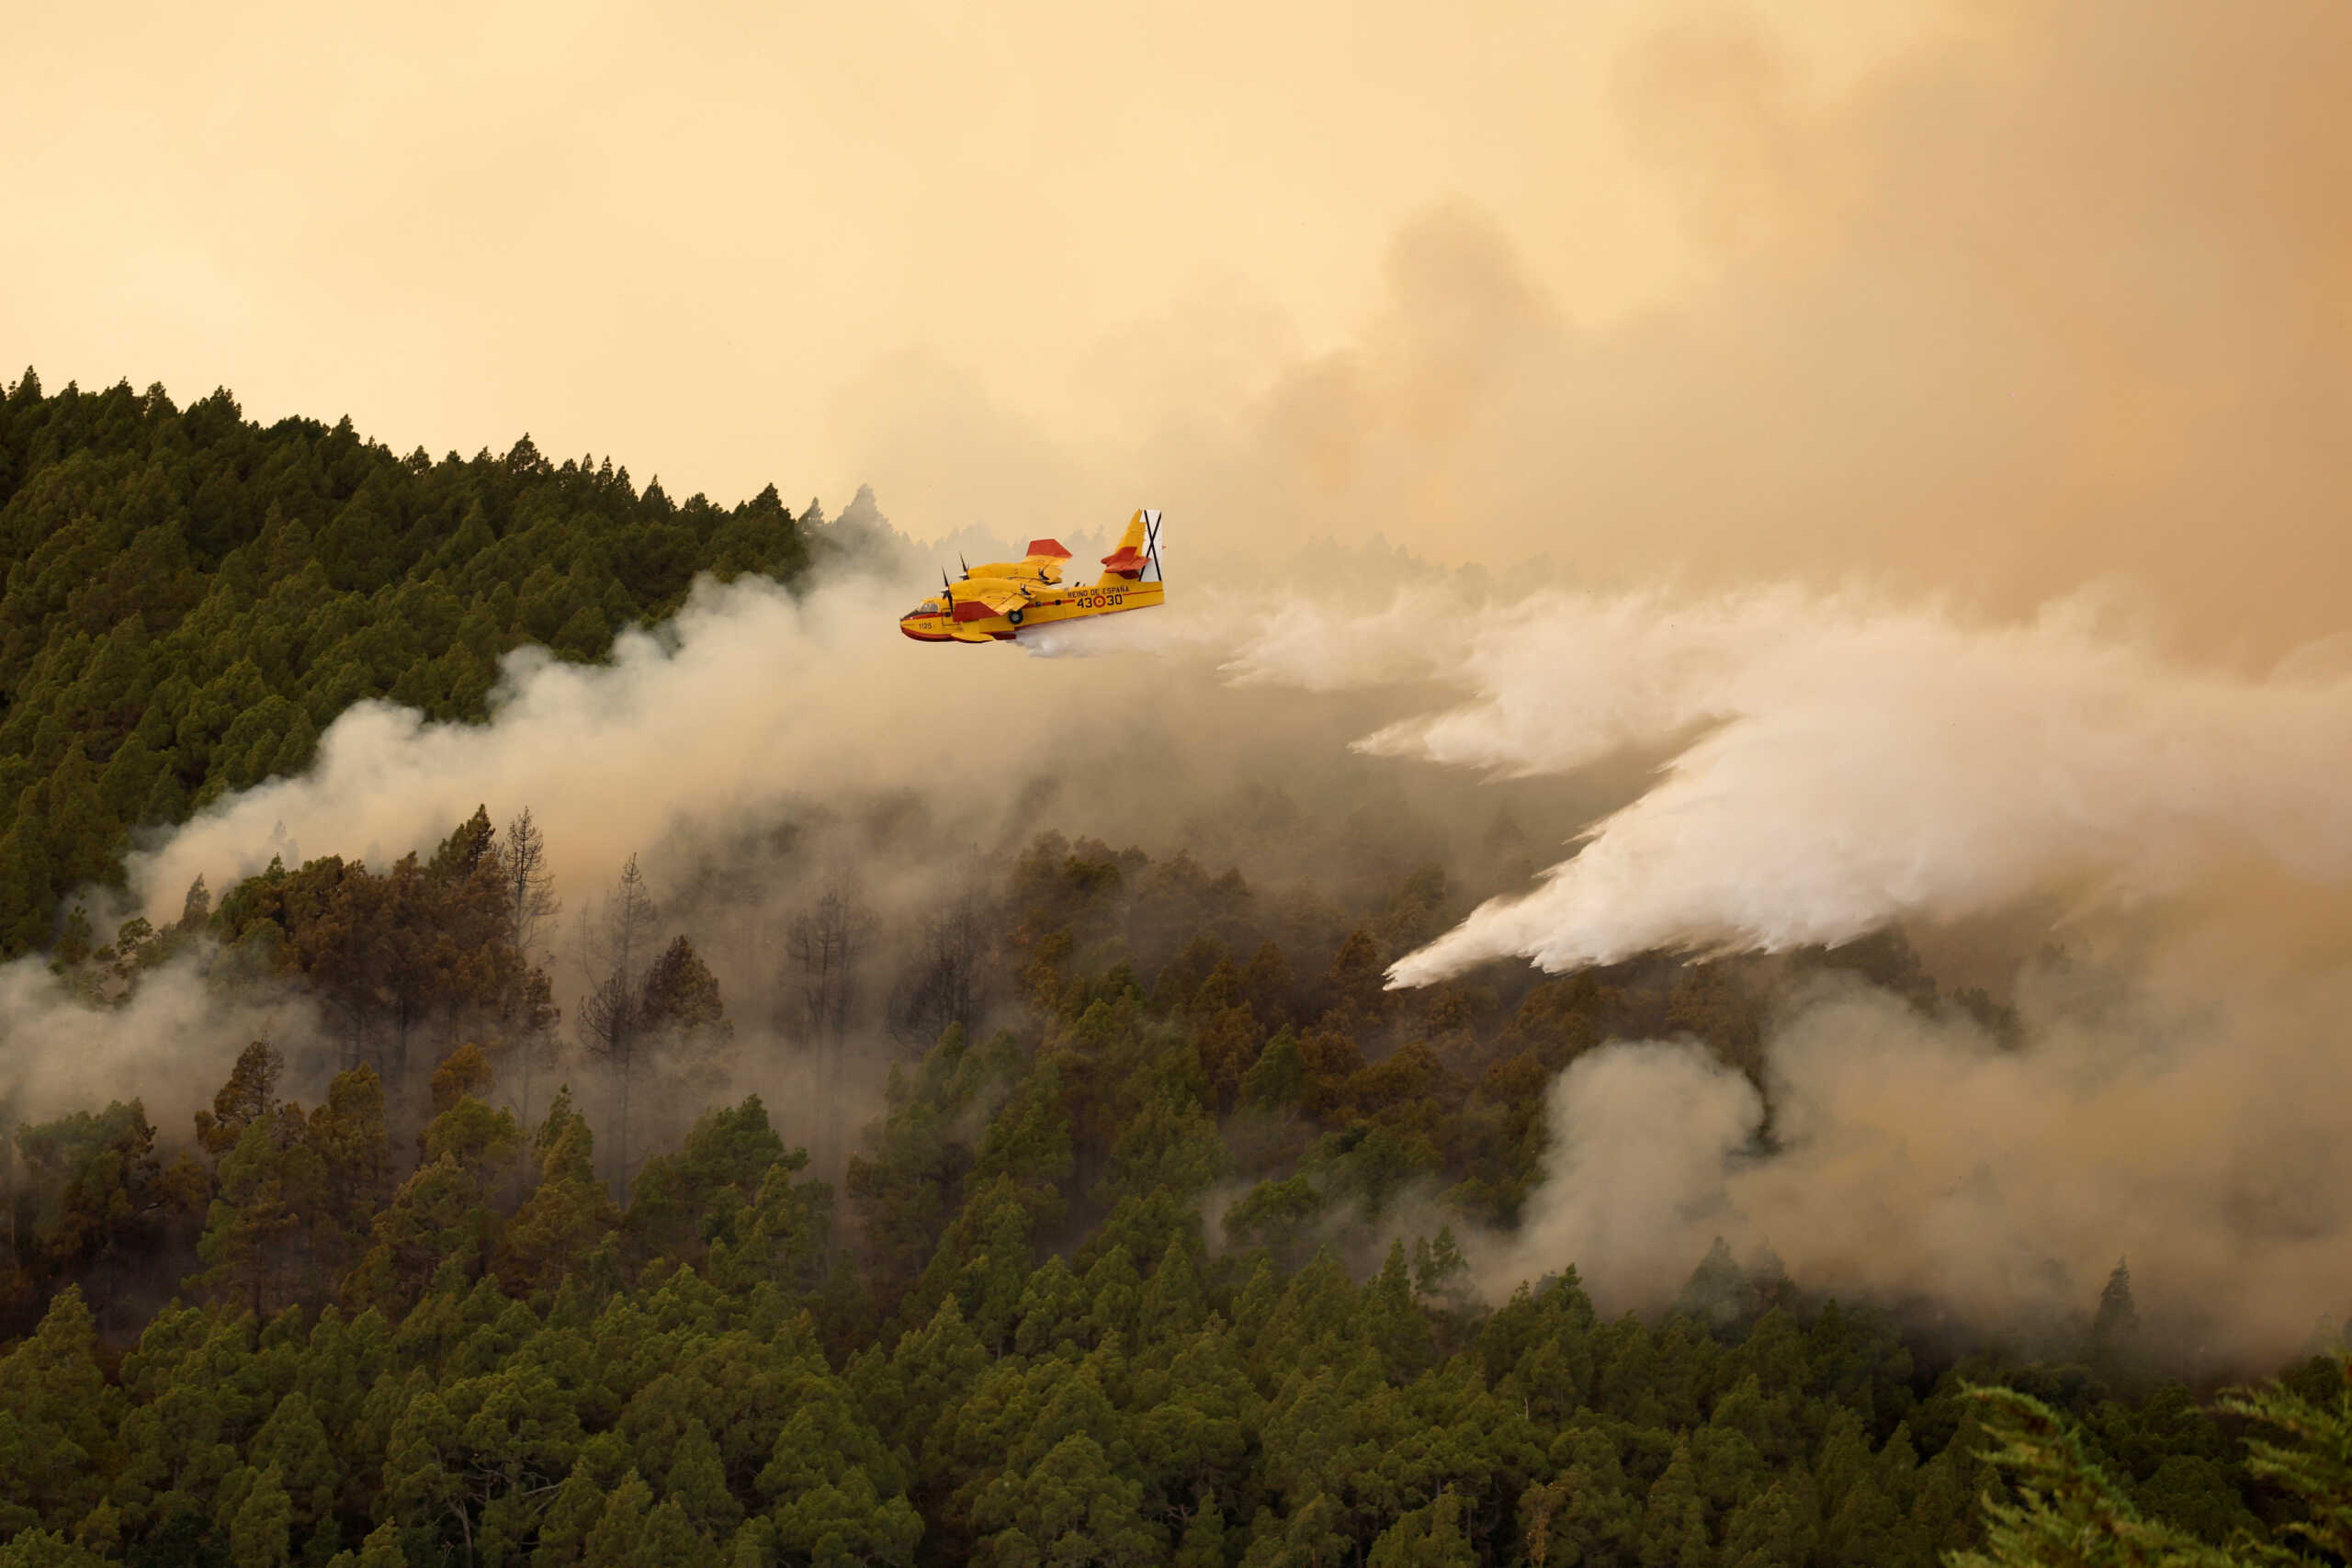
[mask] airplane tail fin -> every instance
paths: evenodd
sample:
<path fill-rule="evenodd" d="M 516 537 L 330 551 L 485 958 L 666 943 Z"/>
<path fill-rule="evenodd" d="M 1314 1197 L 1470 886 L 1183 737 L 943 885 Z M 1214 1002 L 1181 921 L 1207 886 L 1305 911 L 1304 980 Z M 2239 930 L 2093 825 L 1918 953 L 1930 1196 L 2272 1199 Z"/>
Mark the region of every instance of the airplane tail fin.
<path fill-rule="evenodd" d="M 1140 509 L 1134 513 L 1113 554 L 1102 558 L 1105 570 L 1096 586 L 1104 587 L 1150 581 L 1163 581 L 1159 565 L 1158 536 L 1161 513 L 1158 510 Z"/>

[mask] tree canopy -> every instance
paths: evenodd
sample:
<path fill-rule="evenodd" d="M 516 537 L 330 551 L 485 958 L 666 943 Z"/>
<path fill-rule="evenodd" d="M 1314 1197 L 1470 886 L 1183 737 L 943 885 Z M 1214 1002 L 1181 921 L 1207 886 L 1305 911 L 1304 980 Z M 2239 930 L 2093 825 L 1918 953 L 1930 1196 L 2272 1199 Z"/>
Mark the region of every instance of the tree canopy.
<path fill-rule="evenodd" d="M 674 611 L 696 574 L 758 573 L 795 584 L 808 568 L 812 540 L 771 489 L 729 509 L 696 495 L 681 502 L 603 460 L 547 458 L 526 435 L 502 456 L 400 456 L 340 423 L 293 418 L 262 428 L 223 390 L 179 410 L 159 388 L 46 393 L 30 369 L 0 400 L 0 957 L 51 942 L 62 897 L 80 886 L 114 880 L 131 828 L 177 822 L 217 795 L 306 767 L 322 728 L 356 700 L 387 697 L 438 719 L 482 717 L 503 653 L 529 641 L 578 661 L 603 658 L 617 630 Z"/>
<path fill-rule="evenodd" d="M 1870 1304 L 1828 1301 L 1717 1246 L 1676 1301 L 1649 1314 L 1602 1315 L 1572 1265 L 1484 1301 L 1450 1224 L 1505 1225 L 1544 1149 L 1527 1089 L 1601 1040 L 1683 1010 L 1726 1061 L 1740 1060 L 1770 994 L 1751 973 L 1665 962 L 1494 993 L 1382 998 L 1363 983 L 1407 933 L 1338 903 L 1306 923 L 1260 913 L 1246 884 L 1047 835 L 1009 867 L 971 978 L 991 1021 L 900 1047 L 905 995 L 873 998 L 874 1048 L 893 1054 L 884 1103 L 837 1180 L 785 1141 L 758 1094 L 705 1103 L 675 1085 L 724 1083 L 743 1043 L 718 976 L 626 868 L 615 897 L 630 927 L 625 1015 L 645 1097 L 628 1167 L 605 1156 L 593 1122 L 619 1127 L 605 1021 L 540 1059 L 522 1047 L 553 1030 L 516 973 L 508 839 L 483 810 L 384 875 L 330 858 L 244 882 L 154 942 L 209 944 L 222 984 L 295 980 L 347 999 L 318 1105 L 288 1098 L 301 1073 L 269 1042 L 246 1044 L 184 1132 L 158 1130 L 136 1100 L 17 1128 L 6 1305 L 22 1335 L 0 1361 L 0 1563 L 956 1563 L 1864 1565 L 2263 1562 L 2275 1548 L 2340 1562 L 2346 1505 L 2345 1362 L 2313 1359 L 2271 1391 L 2210 1406 L 2153 1368 L 2121 1265 L 2082 1314 L 2071 1363 L 1951 1348 Z M 810 1064 L 835 1048 L 832 1015 L 807 1018 L 786 941 L 781 1001 Z M 1420 1234 L 1388 1214 L 1405 1183 L 1444 1194 Z M 534 1060 L 558 1079 L 545 1106 L 526 1115 L 513 1077 Z M 937 945 L 916 931 L 899 993 L 933 986 Z M 434 957 L 461 927 L 469 964 Z"/>

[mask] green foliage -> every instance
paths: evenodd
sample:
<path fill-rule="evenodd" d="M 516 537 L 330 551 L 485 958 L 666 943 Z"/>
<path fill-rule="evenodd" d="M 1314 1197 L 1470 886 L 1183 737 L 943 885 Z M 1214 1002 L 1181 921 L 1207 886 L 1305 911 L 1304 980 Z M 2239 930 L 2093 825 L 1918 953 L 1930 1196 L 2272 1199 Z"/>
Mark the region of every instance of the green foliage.
<path fill-rule="evenodd" d="M 729 510 L 696 495 L 681 504 L 606 463 L 548 461 L 526 437 L 503 456 L 400 457 L 340 424 L 292 418 L 266 428 L 246 420 L 225 390 L 177 410 L 159 389 L 45 393 L 30 371 L 0 402 L 0 957 L 51 942 L 61 897 L 81 884 L 119 879 L 119 854 L 134 827 L 175 821 L 220 794 L 304 769 L 325 725 L 357 699 L 389 697 L 438 719 L 482 718 L 502 654 L 532 641 L 575 660 L 603 658 L 616 631 L 673 611 L 697 572 L 798 581 L 809 564 L 810 538 L 769 491 Z"/>
<path fill-rule="evenodd" d="M 2339 1352 L 2316 1363 L 2332 1395 L 2311 1396 L 2284 1384 L 2237 1395 L 2222 1402 L 2226 1412 L 2267 1427 L 2290 1441 L 2266 1437 L 2249 1443 L 2248 1468 L 2255 1476 L 2288 1493 L 2301 1503 L 2304 1517 L 2286 1522 L 2283 1533 L 2343 1561 L 2352 1561 L 2352 1353 Z"/>
<path fill-rule="evenodd" d="M 2023 1568 L 2027 1565 L 2162 1565 L 2165 1568 L 2237 1568 L 2253 1563 L 2344 1562 L 2352 1552 L 2352 1352 L 2340 1351 L 2315 1364 L 2325 1369 L 2333 1397 L 2312 1397 L 2284 1382 L 2231 1395 L 2221 1402 L 2223 1411 L 2278 1435 L 2254 1438 L 2246 1446 L 2246 1470 L 2293 1501 L 2293 1510 L 2267 1529 L 2249 1517 L 2222 1541 L 2211 1539 L 2192 1523 L 2142 1506 L 2110 1464 L 2101 1463 L 2082 1429 L 2040 1399 L 2009 1388 L 1977 1390 L 1993 1445 L 1987 1457 L 2017 1488 L 2015 1500 L 1986 1499 L 1988 1527 L 1983 1550 L 1954 1553 L 1952 1568 Z M 2175 1486 L 2150 1488 L 2147 1500 L 2166 1511 L 2181 1503 Z M 2158 1468 L 2158 1474 L 2188 1456 L 2171 1455 Z"/>
<path fill-rule="evenodd" d="M 28 1529 L 0 1547 L 0 1568 L 102 1568 L 107 1560 L 57 1533 Z"/>
<path fill-rule="evenodd" d="M 1464 1263 L 1450 1234 L 1389 1245 L 1381 1266 L 1355 1273 L 1328 1247 L 1300 1264 L 1210 1258 L 1191 1199 L 1133 1191 L 1134 1171 L 1187 1172 L 1222 1135 L 1148 1016 L 1124 989 L 1032 1050 L 946 1039 L 901 1083 L 875 1139 L 876 1214 L 967 1138 L 956 1212 L 939 1211 L 912 1314 L 851 1318 L 839 1360 L 818 1330 L 844 1265 L 827 1262 L 833 1200 L 752 1098 L 704 1114 L 675 1150 L 649 1158 L 625 1216 L 594 1175 L 588 1125 L 565 1091 L 533 1134 L 468 1093 L 447 1104 L 415 1141 L 421 1164 L 387 1195 L 379 1090 L 365 1068 L 343 1076 L 317 1113 L 277 1100 L 267 1055 L 248 1052 L 200 1123 L 218 1156 L 207 1303 L 163 1310 L 115 1366 L 79 1292 L 61 1290 L 40 1326 L 0 1361 L 6 1551 L 28 1562 L 696 1563 L 1625 1563 L 1768 1568 L 2050 1562 L 2251 1563 L 2283 1545 L 2337 1555 L 2352 1512 L 2352 1404 L 2343 1368 L 2228 1404 L 2267 1433 L 2243 1449 L 2175 1384 L 2130 1404 L 2050 1372 L 2019 1373 L 2074 1392 L 2095 1438 L 2024 1393 L 1924 1386 L 1903 1339 L 1878 1315 L 1804 1299 L 1711 1255 L 1665 1318 L 1600 1320 L 1572 1273 L 1480 1312 L 1454 1291 Z M 1138 1111 L 1120 1128 L 1073 1099 L 1073 1083 Z M 367 1241 L 331 1279 L 317 1235 Z M 266 1218 L 276 1248 L 239 1254 L 229 1239 Z M 267 1277 L 254 1311 L 253 1256 L 302 1258 Z M 1058 1197 L 1093 1162 L 1100 1199 Z M 1136 1081 L 1110 1085 L 1102 1066 L 1130 1063 Z"/>
<path fill-rule="evenodd" d="M 97 1364 L 95 1324 L 78 1291 L 70 1289 L 57 1295 L 36 1332 L 0 1361 L 0 1470 L 10 1481 L 0 1499 L 0 1536 L 40 1528 L 63 1529 L 78 1521 L 101 1500 L 102 1479 L 111 1457 L 110 1418 L 118 1399 L 106 1387 Z"/>

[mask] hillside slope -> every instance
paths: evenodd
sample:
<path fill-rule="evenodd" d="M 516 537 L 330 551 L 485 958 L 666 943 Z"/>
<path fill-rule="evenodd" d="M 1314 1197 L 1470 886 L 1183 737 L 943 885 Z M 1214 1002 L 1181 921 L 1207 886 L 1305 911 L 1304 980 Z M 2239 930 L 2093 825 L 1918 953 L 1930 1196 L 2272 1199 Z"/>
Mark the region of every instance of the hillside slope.
<path fill-rule="evenodd" d="M 812 542 L 772 487 L 730 510 L 697 495 L 680 502 L 603 462 L 548 460 L 526 435 L 503 456 L 400 457 L 342 423 L 248 421 L 225 390 L 178 410 L 159 388 L 46 394 L 29 368 L 0 403 L 0 957 L 51 941 L 66 892 L 116 875 L 130 829 L 177 821 L 219 795 L 306 765 L 321 729 L 355 700 L 387 696 L 437 718 L 481 717 L 501 653 L 529 641 L 582 661 L 603 656 L 617 628 L 673 611 L 696 573 L 763 573 L 794 584 L 808 571 Z"/>

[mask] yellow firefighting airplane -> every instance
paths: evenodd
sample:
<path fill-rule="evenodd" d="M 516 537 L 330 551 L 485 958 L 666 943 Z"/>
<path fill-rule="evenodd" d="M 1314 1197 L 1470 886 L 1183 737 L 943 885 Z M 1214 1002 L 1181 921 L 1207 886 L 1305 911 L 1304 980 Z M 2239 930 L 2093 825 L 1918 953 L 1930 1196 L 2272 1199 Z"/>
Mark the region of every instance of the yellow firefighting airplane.
<path fill-rule="evenodd" d="M 1160 513 L 1144 508 L 1135 513 L 1113 554 L 1102 558 L 1103 575 L 1091 586 L 1064 585 L 1061 571 L 1072 554 L 1055 539 L 1032 540 L 1024 559 L 966 568 L 963 581 L 950 584 L 943 571 L 943 592 L 900 617 L 901 631 L 910 638 L 927 641 L 986 642 L 1014 639 L 1021 629 L 1163 604 L 1164 586 L 1156 548 Z"/>

